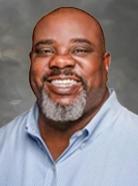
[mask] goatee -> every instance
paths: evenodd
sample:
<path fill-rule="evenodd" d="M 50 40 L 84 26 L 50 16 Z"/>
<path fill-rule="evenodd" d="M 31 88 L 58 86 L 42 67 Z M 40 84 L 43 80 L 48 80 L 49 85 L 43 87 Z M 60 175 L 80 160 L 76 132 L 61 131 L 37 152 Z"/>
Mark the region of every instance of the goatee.
<path fill-rule="evenodd" d="M 45 89 L 42 89 L 41 96 L 41 101 L 40 106 L 42 111 L 46 118 L 54 121 L 55 122 L 69 122 L 78 120 L 82 115 L 83 115 L 86 104 L 87 93 L 86 90 L 82 90 L 80 94 L 76 97 L 72 103 L 68 105 L 62 105 L 59 103 L 54 102 L 47 94 L 44 90 Z"/>

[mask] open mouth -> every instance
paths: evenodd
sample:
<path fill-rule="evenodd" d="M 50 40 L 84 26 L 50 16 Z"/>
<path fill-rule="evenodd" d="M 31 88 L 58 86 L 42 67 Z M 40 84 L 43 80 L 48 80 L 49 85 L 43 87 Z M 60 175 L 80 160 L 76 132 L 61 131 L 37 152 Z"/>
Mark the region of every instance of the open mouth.
<path fill-rule="evenodd" d="M 75 76 L 69 76 L 62 75 L 58 76 L 52 76 L 48 78 L 47 77 L 47 82 L 51 84 L 56 87 L 67 88 L 67 87 L 71 87 L 78 84 L 79 83 L 80 85 L 81 81 L 80 78 L 79 78 Z"/>
<path fill-rule="evenodd" d="M 57 76 L 52 77 L 48 78 L 46 82 L 46 86 L 47 86 L 49 90 L 58 94 L 63 94 L 61 95 L 66 94 L 64 95 L 69 94 L 67 95 L 71 94 L 70 95 L 74 93 L 79 91 L 82 87 L 82 83 L 79 78 L 75 77 Z"/>
<path fill-rule="evenodd" d="M 69 88 L 73 86 L 78 84 L 78 81 L 70 79 L 54 79 L 56 80 L 52 80 L 51 83 L 53 85 L 56 87 L 63 88 Z"/>

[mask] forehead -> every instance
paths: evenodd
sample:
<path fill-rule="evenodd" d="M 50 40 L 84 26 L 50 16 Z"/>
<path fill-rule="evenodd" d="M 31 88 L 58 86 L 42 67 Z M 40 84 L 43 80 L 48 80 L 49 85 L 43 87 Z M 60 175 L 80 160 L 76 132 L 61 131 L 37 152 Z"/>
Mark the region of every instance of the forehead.
<path fill-rule="evenodd" d="M 94 19 L 93 19 L 88 15 L 84 13 L 77 11 L 59 11 L 58 13 L 54 13 L 44 17 L 39 21 L 35 28 L 33 35 L 33 42 L 34 44 L 40 41 L 41 40 L 51 39 L 57 42 L 59 42 L 65 44 L 77 38 L 83 39 L 87 39 L 88 40 L 96 45 L 98 45 L 100 41 L 100 30 L 97 24 Z"/>

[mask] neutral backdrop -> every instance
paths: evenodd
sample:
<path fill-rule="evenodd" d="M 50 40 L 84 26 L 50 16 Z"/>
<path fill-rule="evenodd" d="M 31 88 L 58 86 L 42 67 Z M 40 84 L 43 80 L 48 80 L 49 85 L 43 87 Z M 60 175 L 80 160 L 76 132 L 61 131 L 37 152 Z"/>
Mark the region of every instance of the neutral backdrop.
<path fill-rule="evenodd" d="M 35 98 L 29 86 L 28 78 L 29 66 L 29 59 L 28 55 L 31 47 L 31 38 L 32 30 L 37 20 L 43 15 L 53 9 L 60 6 L 73 6 L 81 8 L 96 16 L 101 23 L 105 32 L 107 48 L 112 55 L 112 63 L 110 69 L 110 87 L 114 87 L 121 103 L 134 112 L 138 114 L 138 0 L 72 0 L 22 0 L 0 0 L 0 127 L 12 119 L 17 115 L 29 109 L 35 100 Z"/>

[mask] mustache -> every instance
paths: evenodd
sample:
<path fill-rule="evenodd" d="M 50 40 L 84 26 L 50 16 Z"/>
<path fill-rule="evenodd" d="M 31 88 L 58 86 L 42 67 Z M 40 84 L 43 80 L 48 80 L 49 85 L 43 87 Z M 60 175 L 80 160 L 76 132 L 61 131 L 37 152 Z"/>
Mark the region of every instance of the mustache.
<path fill-rule="evenodd" d="M 85 90 L 89 89 L 88 88 L 88 85 L 86 80 L 78 74 L 71 69 L 72 68 L 67 67 L 63 69 L 62 69 L 55 67 L 51 69 L 49 73 L 44 75 L 42 79 L 44 81 L 42 82 L 48 81 L 49 78 L 54 76 L 58 76 L 62 75 L 67 76 L 75 76 L 78 80 L 79 78 L 79 80 L 82 84 Z"/>

